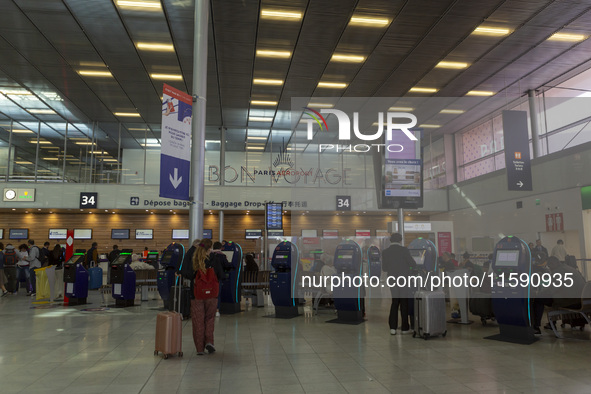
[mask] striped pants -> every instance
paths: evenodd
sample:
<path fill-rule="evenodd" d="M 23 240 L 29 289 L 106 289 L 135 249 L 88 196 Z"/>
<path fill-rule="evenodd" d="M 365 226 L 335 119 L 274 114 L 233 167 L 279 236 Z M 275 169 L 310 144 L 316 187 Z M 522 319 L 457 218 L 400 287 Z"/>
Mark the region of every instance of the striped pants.
<path fill-rule="evenodd" d="M 217 306 L 217 298 L 210 298 L 212 299 L 199 300 L 195 299 L 191 300 L 191 307 L 192 327 L 194 343 L 197 352 L 204 352 L 205 346 L 207 344 L 214 344 L 214 333 L 215 317 Z"/>

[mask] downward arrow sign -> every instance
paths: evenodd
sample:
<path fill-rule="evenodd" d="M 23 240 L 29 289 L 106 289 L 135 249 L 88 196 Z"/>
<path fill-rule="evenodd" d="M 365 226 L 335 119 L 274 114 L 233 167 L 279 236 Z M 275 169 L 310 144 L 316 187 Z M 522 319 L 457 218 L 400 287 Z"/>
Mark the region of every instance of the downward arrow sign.
<path fill-rule="evenodd" d="M 174 178 L 173 175 L 169 174 L 169 179 L 172 185 L 176 190 L 178 187 L 182 182 L 182 176 L 180 177 L 178 177 L 178 168 L 174 168 Z"/>

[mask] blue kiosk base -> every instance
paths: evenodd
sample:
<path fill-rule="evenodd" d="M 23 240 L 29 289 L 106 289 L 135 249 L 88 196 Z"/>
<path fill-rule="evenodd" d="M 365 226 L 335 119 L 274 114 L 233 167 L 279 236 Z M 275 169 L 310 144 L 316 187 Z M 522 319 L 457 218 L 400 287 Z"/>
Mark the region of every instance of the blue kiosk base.
<path fill-rule="evenodd" d="M 500 330 L 500 334 L 495 335 L 483 338 L 485 339 L 501 341 L 511 343 L 529 345 L 534 343 L 539 340 L 534 336 L 534 329 L 531 327 L 518 326 L 510 325 L 499 325 Z"/>
<path fill-rule="evenodd" d="M 241 305 L 238 303 L 226 303 L 222 302 L 220 305 L 220 314 L 232 314 L 239 313 L 243 310 L 241 310 Z"/>
<path fill-rule="evenodd" d="M 365 320 L 363 317 L 363 311 L 337 310 L 337 319 L 327 321 L 327 323 L 345 324 L 356 325 L 363 323 Z"/>
<path fill-rule="evenodd" d="M 271 317 L 285 319 L 289 319 L 297 317 L 300 315 L 299 310 L 297 306 L 275 306 L 275 315 L 271 315 L 267 317 Z"/>

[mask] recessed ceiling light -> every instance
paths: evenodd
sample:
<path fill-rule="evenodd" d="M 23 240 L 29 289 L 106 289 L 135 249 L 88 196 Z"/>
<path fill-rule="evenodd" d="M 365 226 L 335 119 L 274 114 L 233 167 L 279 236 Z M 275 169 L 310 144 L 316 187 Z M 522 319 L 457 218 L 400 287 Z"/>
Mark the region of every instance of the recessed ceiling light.
<path fill-rule="evenodd" d="M 247 146 L 247 149 L 250 150 L 263 150 L 266 148 L 263 146 L 254 146 L 251 145 Z"/>
<path fill-rule="evenodd" d="M 319 82 L 318 85 L 319 88 L 329 88 L 340 89 L 345 88 L 347 87 L 347 83 L 327 82 Z"/>
<path fill-rule="evenodd" d="M 116 162 L 119 160 L 115 159 L 102 159 L 102 161 L 107 162 Z"/>
<path fill-rule="evenodd" d="M 139 1 L 121 0 L 117 0 L 116 3 L 118 7 L 125 8 L 139 8 L 152 11 L 159 10 L 161 9 L 161 3 L 158 1 Z"/>
<path fill-rule="evenodd" d="M 49 109 L 27 109 L 27 111 L 33 114 L 55 114 L 57 113 L 53 110 Z"/>
<path fill-rule="evenodd" d="M 254 84 L 273 85 L 282 85 L 284 81 L 283 80 L 273 79 L 256 78 L 252 80 Z"/>
<path fill-rule="evenodd" d="M 417 87 L 412 87 L 409 91 L 409 92 L 422 93 L 434 93 L 438 91 L 439 90 L 435 88 Z"/>
<path fill-rule="evenodd" d="M 12 132 L 15 133 L 23 133 L 21 134 L 29 133 L 33 133 L 33 131 L 25 129 L 13 129 Z"/>
<path fill-rule="evenodd" d="M 491 96 L 495 94 L 494 92 L 490 91 L 485 91 L 473 90 L 466 93 L 467 96 Z"/>
<path fill-rule="evenodd" d="M 507 28 L 501 28 L 482 26 L 478 26 L 473 32 L 473 34 L 481 35 L 498 36 L 503 36 L 508 34 L 512 31 L 511 30 Z"/>
<path fill-rule="evenodd" d="M 462 62 L 445 61 L 441 61 L 434 67 L 439 68 L 460 69 L 466 68 L 470 65 L 468 63 Z"/>
<path fill-rule="evenodd" d="M 88 142 L 75 142 L 76 145 L 87 146 L 94 145 L 97 143 L 90 142 L 86 141 Z"/>
<path fill-rule="evenodd" d="M 144 147 L 159 147 L 162 146 L 158 143 L 141 143 L 140 145 Z"/>
<path fill-rule="evenodd" d="M 33 95 L 31 94 L 33 93 L 23 89 L 0 89 L 0 93 L 7 95 Z"/>
<path fill-rule="evenodd" d="M 466 112 L 464 110 L 454 109 L 444 109 L 439 112 L 442 114 L 462 114 Z"/>
<path fill-rule="evenodd" d="M 96 77 L 112 77 L 112 73 L 110 71 L 106 71 L 86 70 L 78 70 L 78 74 L 83 76 Z"/>
<path fill-rule="evenodd" d="M 24 165 L 32 165 L 33 163 L 29 161 L 15 161 L 15 164 Z"/>
<path fill-rule="evenodd" d="M 154 43 L 142 42 L 138 42 L 137 44 L 136 42 L 136 47 L 141 50 L 155 51 L 168 52 L 174 52 L 174 44 Z"/>
<path fill-rule="evenodd" d="M 37 144 L 51 144 L 51 142 L 50 141 L 40 140 L 41 141 L 33 140 L 29 140 L 30 143 Z"/>
<path fill-rule="evenodd" d="M 168 80 L 181 80 L 183 79 L 182 75 L 178 74 L 161 74 L 154 73 L 150 74 L 151 79 Z"/>
<path fill-rule="evenodd" d="M 389 111 L 396 112 L 396 111 L 403 112 L 410 112 L 414 110 L 414 108 L 410 107 L 391 107 L 387 110 Z"/>
<path fill-rule="evenodd" d="M 251 105 L 270 106 L 275 106 L 279 103 L 276 101 L 272 101 L 256 100 L 252 100 L 250 101 Z"/>
<path fill-rule="evenodd" d="M 126 112 L 114 112 L 114 115 L 120 117 L 140 117 L 142 116 L 138 113 Z"/>
<path fill-rule="evenodd" d="M 308 107 L 317 108 L 333 108 L 334 106 L 334 104 L 326 103 L 310 103 L 309 102 Z"/>
<path fill-rule="evenodd" d="M 248 119 L 249 121 L 254 122 L 271 122 L 273 121 L 273 117 L 260 117 L 250 116 Z"/>
<path fill-rule="evenodd" d="M 267 137 L 253 136 L 247 136 L 247 139 L 252 140 L 267 140 Z"/>
<path fill-rule="evenodd" d="M 265 19 L 279 19 L 290 20 L 294 21 L 302 19 L 302 12 L 285 11 L 266 9 L 267 10 L 261 10 L 261 17 Z"/>
<path fill-rule="evenodd" d="M 256 54 L 257 56 L 266 57 L 287 58 L 291 57 L 291 52 L 289 51 L 268 50 L 267 50 L 256 50 Z"/>
<path fill-rule="evenodd" d="M 366 59 L 365 56 L 355 55 L 337 54 L 333 54 L 330 61 L 345 62 L 358 63 L 362 62 Z"/>
<path fill-rule="evenodd" d="M 58 161 L 59 159 L 60 158 L 52 157 L 44 157 L 43 160 L 50 161 Z"/>
<path fill-rule="evenodd" d="M 441 126 L 442 125 L 434 124 L 422 124 L 417 127 L 424 128 L 440 128 Z"/>
<path fill-rule="evenodd" d="M 548 40 L 557 41 L 576 42 L 586 40 L 587 36 L 582 34 L 566 33 L 557 32 L 548 38 Z"/>
<path fill-rule="evenodd" d="M 390 22 L 390 20 L 385 18 L 377 18 L 366 16 L 353 16 L 350 21 L 350 24 L 355 25 L 363 26 L 380 27 L 387 26 Z"/>

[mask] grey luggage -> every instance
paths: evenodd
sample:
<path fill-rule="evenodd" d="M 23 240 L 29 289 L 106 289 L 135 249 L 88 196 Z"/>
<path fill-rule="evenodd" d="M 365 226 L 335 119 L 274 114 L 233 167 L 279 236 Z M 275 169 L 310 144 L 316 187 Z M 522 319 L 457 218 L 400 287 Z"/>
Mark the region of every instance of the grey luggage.
<path fill-rule="evenodd" d="M 426 340 L 433 336 L 445 336 L 447 332 L 446 327 L 446 314 L 445 295 L 442 290 L 429 291 L 425 290 L 419 290 L 415 293 L 414 300 L 414 330 L 413 337 L 417 336 Z"/>

